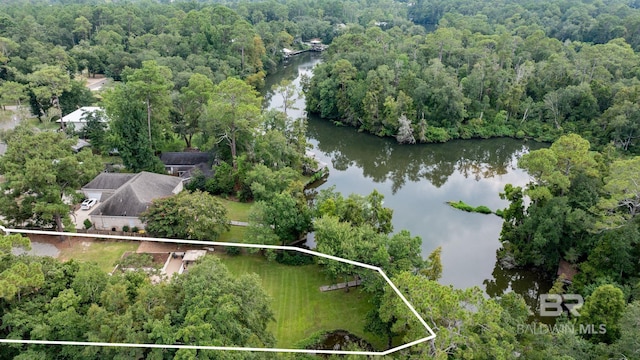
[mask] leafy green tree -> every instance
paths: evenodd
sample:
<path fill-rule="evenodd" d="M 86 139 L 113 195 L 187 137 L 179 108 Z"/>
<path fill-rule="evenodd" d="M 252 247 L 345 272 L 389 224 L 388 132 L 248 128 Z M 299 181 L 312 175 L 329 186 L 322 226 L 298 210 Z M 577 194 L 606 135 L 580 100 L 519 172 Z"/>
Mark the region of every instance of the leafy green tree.
<path fill-rule="evenodd" d="M 598 172 L 597 164 L 593 152 L 589 152 L 590 146 L 588 141 L 576 134 L 561 136 L 549 149 L 536 150 L 524 155 L 518 162 L 519 167 L 526 169 L 536 182 L 535 186 L 531 187 L 527 190 L 534 200 L 541 199 L 548 199 L 553 195 L 564 195 L 568 190 L 572 180 L 580 174 L 585 174 L 589 176 L 597 176 Z"/>
<path fill-rule="evenodd" d="M 62 93 L 59 99 L 62 113 L 66 115 L 76 110 L 81 107 L 93 105 L 97 100 L 89 89 L 86 87 L 84 82 L 79 81 L 72 79 L 69 89 Z"/>
<path fill-rule="evenodd" d="M 392 209 L 383 207 L 384 196 L 375 190 L 366 197 L 356 194 L 352 194 L 345 199 L 340 193 L 336 192 L 334 186 L 320 192 L 316 199 L 315 210 L 318 217 L 325 215 L 335 216 L 344 222 L 349 222 L 356 227 L 361 225 L 368 224 L 379 232 L 387 235 L 393 231 L 392 217 L 393 213 Z"/>
<path fill-rule="evenodd" d="M 198 191 L 193 192 L 183 192 L 170 197 L 154 200 L 146 212 L 141 215 L 141 220 L 146 222 L 146 230 L 155 236 L 203 240 L 215 240 L 223 233 L 230 230 L 226 209 L 214 196 Z"/>
<path fill-rule="evenodd" d="M 57 111 L 57 115 L 60 119 L 63 115 L 60 103 L 60 96 L 66 91 L 71 90 L 71 79 L 68 73 L 60 66 L 44 65 L 39 70 L 35 71 L 27 76 L 30 89 L 34 96 L 38 107 L 33 110 L 37 110 L 33 112 L 40 118 L 50 106 L 49 104 L 53 104 Z M 61 122 L 61 129 L 65 127 L 65 122 Z"/>
<path fill-rule="evenodd" d="M 620 319 L 617 327 L 620 329 L 620 338 L 616 343 L 614 349 L 615 350 L 627 358 L 631 359 L 638 354 L 640 347 L 640 332 L 638 331 L 640 324 L 640 301 L 634 301 L 626 306 L 625 310 Z"/>
<path fill-rule="evenodd" d="M 253 138 L 258 126 L 260 119 L 261 100 L 258 93 L 248 84 L 236 78 L 228 78 L 216 86 L 208 107 L 206 115 L 202 125 L 203 131 L 213 137 L 215 143 L 225 142 L 228 146 L 231 154 L 232 165 L 234 169 L 238 168 L 237 158 L 239 146 L 246 148 Z"/>
<path fill-rule="evenodd" d="M 192 138 L 200 129 L 200 123 L 205 111 L 205 108 L 212 95 L 214 90 L 214 86 L 212 81 L 204 75 L 200 74 L 193 74 L 189 79 L 189 84 L 181 89 L 179 94 L 174 97 L 174 108 L 171 113 L 171 117 L 173 124 L 174 132 L 182 137 L 187 148 L 192 148 Z"/>
<path fill-rule="evenodd" d="M 286 190 L 299 191 L 300 187 L 296 188 L 297 185 L 302 185 L 296 181 L 299 177 L 298 173 L 292 169 L 287 167 L 275 171 L 262 164 L 256 164 L 247 174 L 245 182 L 250 185 L 251 191 L 255 200 L 268 202 L 276 195 Z"/>
<path fill-rule="evenodd" d="M 67 203 L 66 197 L 74 199 L 78 197 L 76 190 L 91 180 L 101 171 L 103 166 L 100 159 L 87 150 L 74 153 L 71 147 L 76 141 L 66 139 L 62 133 L 36 132 L 25 126 L 20 126 L 6 136 L 7 151 L 0 161 L 0 172 L 5 178 L 0 196 L 0 212 L 10 224 L 17 225 L 27 222 L 48 226 L 53 225 L 57 232 L 74 228 L 70 216 L 71 204 Z"/>
<path fill-rule="evenodd" d="M 19 303 L 21 300 L 22 294 L 31 289 L 36 289 L 42 286 L 44 282 L 44 276 L 42 270 L 41 264 L 36 262 L 27 263 L 21 262 L 16 262 L 7 269 L 0 273 L 0 298 L 11 301 L 16 296 Z"/>
<path fill-rule="evenodd" d="M 9 235 L 0 235 L 0 257 L 10 254 L 14 247 L 20 247 L 27 250 L 31 249 L 30 239 L 19 234 L 11 234 Z"/>
<path fill-rule="evenodd" d="M 6 105 L 12 104 L 16 104 L 21 107 L 21 101 L 27 98 L 26 91 L 26 86 L 20 83 L 12 81 L 5 81 L 0 84 L 0 100 L 4 111 Z"/>
<path fill-rule="evenodd" d="M 619 322 L 625 309 L 625 301 L 623 292 L 618 288 L 612 285 L 608 284 L 599 287 L 585 300 L 584 304 L 579 311 L 580 315 L 577 323 L 588 326 L 594 326 L 597 332 L 601 331 L 599 326 L 604 325 L 606 329 L 606 333 L 587 334 L 586 336 L 594 343 L 602 342 L 611 343 L 620 337 L 620 333 Z"/>
<path fill-rule="evenodd" d="M 198 345 L 240 346 L 269 347 L 275 344 L 273 336 L 267 329 L 267 325 L 273 320 L 273 313 L 270 307 L 271 301 L 261 286 L 260 278 L 254 274 L 237 277 L 232 275 L 217 258 L 205 257 L 202 261 L 191 267 L 186 275 L 177 278 L 171 285 L 176 298 L 182 300 L 178 310 L 179 319 L 176 325 L 175 341 Z M 197 351 L 198 358 L 209 359 L 217 358 L 214 352 Z M 176 353 L 178 359 L 187 354 L 181 350 Z"/>
<path fill-rule="evenodd" d="M 430 253 L 426 262 L 426 266 L 422 269 L 421 268 L 420 274 L 424 276 L 428 279 L 433 281 L 437 281 L 441 278 L 443 269 L 441 261 L 441 254 L 443 248 L 439 247 Z"/>
<path fill-rule="evenodd" d="M 399 355 L 407 359 L 422 359 L 427 356 L 437 359 L 456 358 L 509 358 L 519 349 L 514 324 L 510 323 L 504 309 L 493 300 L 485 299 L 479 288 L 460 290 L 439 284 L 422 276 L 404 272 L 391 279 L 408 300 L 436 333 L 437 337 L 430 342 L 416 345 L 401 351 Z M 392 331 L 402 336 L 405 341 L 414 340 L 426 336 L 426 330 L 392 289 L 386 288 L 380 308 L 381 320 L 393 322 Z"/>
<path fill-rule="evenodd" d="M 627 160 L 617 160 L 609 167 L 609 175 L 605 180 L 604 190 L 608 197 L 604 197 L 599 200 L 598 207 L 604 216 L 598 227 L 608 229 L 622 226 L 632 221 L 640 210 L 640 185 L 637 180 L 640 178 L 640 157 L 635 157 Z"/>
<path fill-rule="evenodd" d="M 117 149 L 122 159 L 125 166 L 133 172 L 146 171 L 161 173 L 165 173 L 164 166 L 159 159 L 154 154 L 151 143 L 145 133 L 147 129 L 148 124 L 145 118 L 145 108 L 144 103 L 136 100 L 135 90 L 126 84 L 116 86 L 113 90 L 104 93 L 105 109 L 107 114 L 110 119 L 110 125 L 108 139 L 110 146 Z"/>
<path fill-rule="evenodd" d="M 108 275 L 102 270 L 94 264 L 88 263 L 81 263 L 74 277 L 70 287 L 74 291 L 74 295 L 78 297 L 79 303 L 88 304 L 97 303 L 108 282 Z"/>
<path fill-rule="evenodd" d="M 94 150 L 102 152 L 106 150 L 107 144 L 107 127 L 106 114 L 102 111 L 97 111 L 83 113 L 83 119 L 85 119 L 86 123 L 80 133 L 82 137 L 89 140 Z"/>
<path fill-rule="evenodd" d="M 270 198 L 268 202 L 262 201 L 257 202 L 252 209 L 250 216 L 249 229 L 246 237 L 252 242 L 263 240 L 272 240 L 267 244 L 274 244 L 272 241 L 276 239 L 283 245 L 296 240 L 309 229 L 311 224 L 310 213 L 305 203 L 298 202 L 289 192 L 282 192 L 276 194 Z"/>
<path fill-rule="evenodd" d="M 171 70 L 167 67 L 158 65 L 153 59 L 142 63 L 142 67 L 133 71 L 126 78 L 127 86 L 131 88 L 134 96 L 132 100 L 137 100 L 144 101 L 146 108 L 148 137 L 151 147 L 154 148 L 154 141 L 152 137 L 152 118 L 157 125 L 166 122 L 168 118 L 168 112 L 171 106 L 170 91 L 173 87 Z"/>

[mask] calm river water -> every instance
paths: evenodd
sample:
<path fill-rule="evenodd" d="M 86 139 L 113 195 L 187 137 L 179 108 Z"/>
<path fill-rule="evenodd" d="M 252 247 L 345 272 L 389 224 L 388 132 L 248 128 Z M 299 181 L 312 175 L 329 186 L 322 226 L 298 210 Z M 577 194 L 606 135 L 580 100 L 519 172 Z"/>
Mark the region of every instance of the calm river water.
<path fill-rule="evenodd" d="M 462 212 L 452 208 L 445 202 L 461 200 L 473 206 L 485 205 L 494 210 L 506 207 L 507 203 L 498 197 L 505 184 L 524 185 L 529 181 L 528 175 L 516 167 L 518 157 L 530 150 L 540 148 L 544 145 L 509 139 L 498 139 L 454 141 L 443 144 L 399 145 L 392 139 L 385 139 L 358 132 L 354 128 L 338 127 L 325 120 L 309 117 L 307 136 L 320 160 L 330 165 L 330 176 L 318 189 L 334 186 L 345 195 L 355 193 L 366 195 L 376 189 L 386 197 L 384 205 L 394 210 L 394 231 L 406 229 L 423 238 L 422 252 L 424 258 L 438 246 L 442 247 L 443 278 L 439 282 L 459 288 L 479 286 L 490 296 L 497 296 L 510 289 L 522 294 L 532 306 L 540 291 L 546 291 L 549 285 L 541 281 L 531 272 L 505 270 L 496 265 L 496 251 L 500 245 L 498 239 L 503 219 L 496 216 Z M 267 77 L 266 90 L 283 79 L 289 79 L 299 86 L 301 74 L 312 75 L 311 70 L 320 60 L 319 54 L 307 53 L 294 58 L 277 73 Z M 264 93 L 266 108 L 282 108 L 282 97 L 268 90 Z M 290 117 L 304 117 L 304 99 L 300 98 L 296 103 L 297 110 L 288 110 Z"/>

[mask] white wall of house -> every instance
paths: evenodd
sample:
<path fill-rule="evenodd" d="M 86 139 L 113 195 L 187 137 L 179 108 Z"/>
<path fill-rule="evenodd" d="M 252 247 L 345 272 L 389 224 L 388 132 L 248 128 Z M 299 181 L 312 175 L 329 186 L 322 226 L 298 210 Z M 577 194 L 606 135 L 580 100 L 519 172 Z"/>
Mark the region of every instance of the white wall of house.
<path fill-rule="evenodd" d="M 144 229 L 144 225 L 138 217 L 116 216 L 90 215 L 90 218 L 95 228 L 99 230 L 110 230 L 115 227 L 117 231 L 122 231 L 122 227 L 126 225 L 130 228 L 136 227 L 140 229 Z"/>

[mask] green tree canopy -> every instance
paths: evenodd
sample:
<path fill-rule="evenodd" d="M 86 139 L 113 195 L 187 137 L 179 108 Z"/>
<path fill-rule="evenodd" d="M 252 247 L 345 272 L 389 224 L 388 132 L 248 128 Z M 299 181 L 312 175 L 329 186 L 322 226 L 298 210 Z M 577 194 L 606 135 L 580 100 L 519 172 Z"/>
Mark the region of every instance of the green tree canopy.
<path fill-rule="evenodd" d="M 141 215 L 142 221 L 146 222 L 146 230 L 151 234 L 162 237 L 207 240 L 215 241 L 223 233 L 230 230 L 226 208 L 212 195 L 198 191 L 190 192 L 184 191 L 174 196 L 154 200 L 146 212 Z"/>
<path fill-rule="evenodd" d="M 216 144 L 223 142 L 229 147 L 233 168 L 237 169 L 238 148 L 244 149 L 248 147 L 257 131 L 260 120 L 261 99 L 256 90 L 242 80 L 235 78 L 228 78 L 216 86 L 212 97 L 209 103 L 202 127 L 206 134 L 210 135 Z"/>
<path fill-rule="evenodd" d="M 58 231 L 68 230 L 74 228 L 70 217 L 71 205 L 68 199 L 78 199 L 76 190 L 94 178 L 104 168 L 100 159 L 87 149 L 74 154 L 71 146 L 75 144 L 75 140 L 66 139 L 64 133 L 36 132 L 25 126 L 20 126 L 6 135 L 7 152 L 0 160 L 0 171 L 5 179 L 0 196 L 0 212 L 10 224 L 21 225 L 26 222 L 43 226 L 53 226 Z"/>

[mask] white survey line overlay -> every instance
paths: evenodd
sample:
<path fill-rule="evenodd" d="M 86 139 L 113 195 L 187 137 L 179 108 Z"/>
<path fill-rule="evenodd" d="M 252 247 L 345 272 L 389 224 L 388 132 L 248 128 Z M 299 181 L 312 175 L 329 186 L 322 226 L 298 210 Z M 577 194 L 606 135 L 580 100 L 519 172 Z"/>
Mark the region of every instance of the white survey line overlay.
<path fill-rule="evenodd" d="M 241 243 L 231 243 L 223 242 L 160 238 L 111 235 L 104 235 L 84 233 L 74 233 L 20 229 L 11 229 L 0 226 L 0 230 L 7 234 L 11 233 L 87 237 L 93 238 L 157 242 L 211 246 L 210 245 L 265 249 L 291 250 L 346 263 L 376 271 L 381 275 L 415 316 L 428 332 L 429 336 L 380 352 L 301 349 L 259 348 L 213 346 L 166 344 L 121 343 L 86 342 L 41 340 L 0 339 L 0 343 L 12 343 L 54 345 L 92 346 L 109 347 L 154 348 L 205 350 L 240 351 L 263 352 L 298 353 L 316 354 L 363 355 L 384 356 L 433 339 L 437 336 L 425 321 L 384 272 L 381 268 L 375 266 L 298 247 Z"/>

